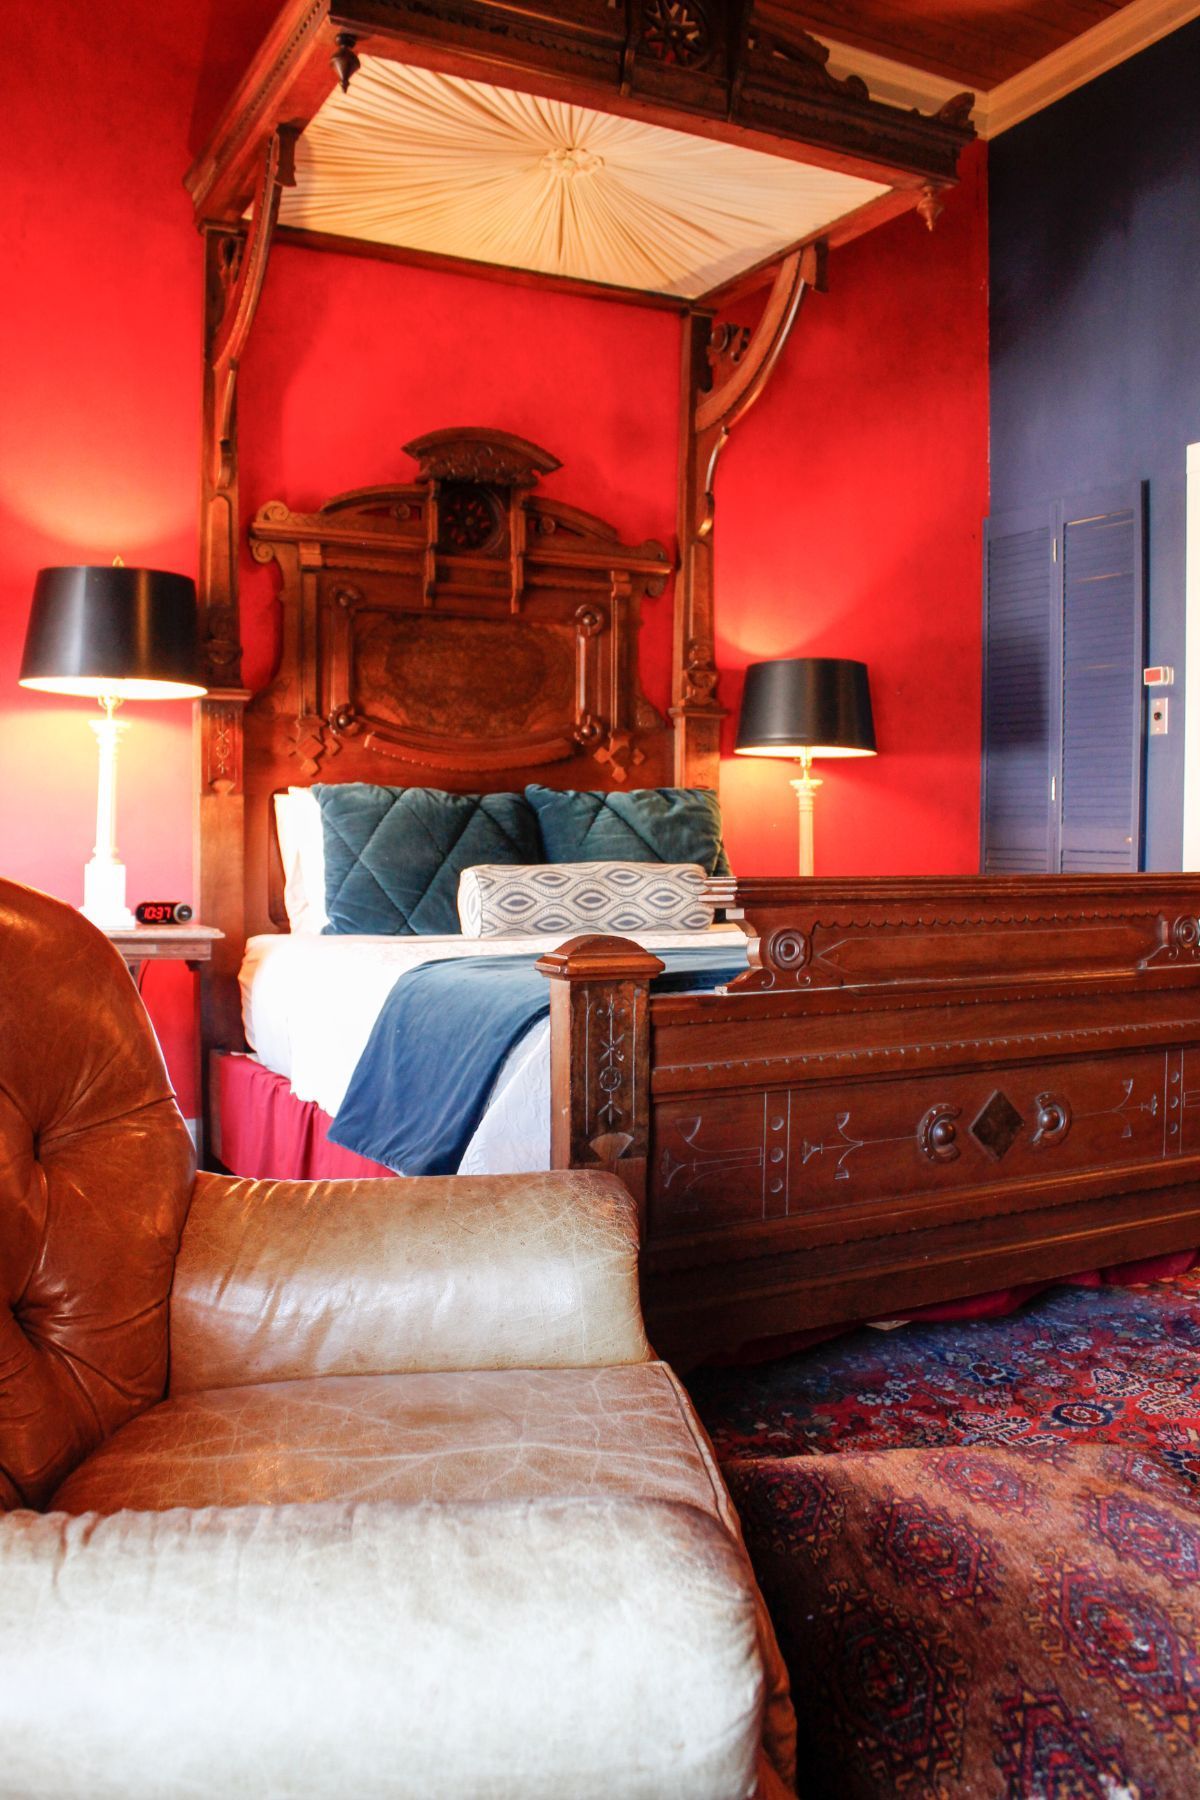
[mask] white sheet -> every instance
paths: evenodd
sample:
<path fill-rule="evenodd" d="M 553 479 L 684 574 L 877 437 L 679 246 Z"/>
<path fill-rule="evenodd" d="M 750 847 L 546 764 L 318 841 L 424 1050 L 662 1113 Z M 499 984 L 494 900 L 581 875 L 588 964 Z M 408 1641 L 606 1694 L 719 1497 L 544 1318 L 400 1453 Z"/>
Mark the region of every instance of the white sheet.
<path fill-rule="evenodd" d="M 298 1099 L 315 1102 L 331 1116 L 337 1111 L 385 998 L 400 975 L 424 962 L 459 956 L 536 954 L 557 947 L 563 937 L 468 940 L 459 936 L 385 937 L 290 934 L 250 938 L 240 975 L 246 1039 L 261 1063 L 288 1079 Z M 549 1022 L 535 1025 L 512 1049 L 501 1068 L 484 1115 L 459 1167 L 462 1173 L 529 1172 L 549 1168 L 550 1103 L 549 1084 Z M 718 925 L 708 931 L 643 934 L 638 939 L 648 950 L 691 949 L 723 940 L 742 941 L 736 925 Z"/>

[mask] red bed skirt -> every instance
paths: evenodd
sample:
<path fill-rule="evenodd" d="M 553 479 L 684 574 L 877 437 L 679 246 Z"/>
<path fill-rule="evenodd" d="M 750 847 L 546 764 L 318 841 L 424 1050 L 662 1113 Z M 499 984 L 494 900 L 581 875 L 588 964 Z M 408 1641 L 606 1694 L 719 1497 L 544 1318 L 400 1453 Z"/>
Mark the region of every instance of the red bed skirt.
<path fill-rule="evenodd" d="M 397 1178 L 392 1170 L 328 1142 L 331 1117 L 313 1102 L 302 1102 L 294 1095 L 286 1078 L 270 1071 L 250 1056 L 230 1054 L 216 1059 L 218 1074 L 219 1159 L 226 1169 L 239 1176 L 270 1179 Z"/>
<path fill-rule="evenodd" d="M 236 1175 L 268 1179 L 397 1178 L 392 1170 L 329 1143 L 327 1134 L 332 1119 L 314 1103 L 299 1101 L 286 1079 L 245 1055 L 227 1055 L 218 1059 L 219 1157 L 224 1166 Z M 1063 1284 L 1048 1281 L 1028 1284 L 905 1313 L 902 1320 L 954 1321 L 993 1318 L 1012 1312 L 1045 1287 Z M 1197 1261 L 1197 1251 L 1188 1250 L 1061 1278 L 1072 1284 L 1093 1287 L 1147 1283 L 1183 1273 Z M 772 1359 L 841 1334 L 850 1327 L 837 1325 L 758 1342 L 724 1361 Z"/>

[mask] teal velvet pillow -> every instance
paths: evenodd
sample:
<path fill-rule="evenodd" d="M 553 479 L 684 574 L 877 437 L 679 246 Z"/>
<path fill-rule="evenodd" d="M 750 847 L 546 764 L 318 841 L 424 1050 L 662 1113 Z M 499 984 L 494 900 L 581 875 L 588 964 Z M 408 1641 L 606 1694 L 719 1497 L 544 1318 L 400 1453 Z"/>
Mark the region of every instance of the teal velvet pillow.
<path fill-rule="evenodd" d="M 547 861 L 554 863 L 594 861 L 696 863 L 710 874 L 730 874 L 730 867 L 723 848 L 719 799 L 714 791 L 706 789 L 669 788 L 623 791 L 556 790 L 532 784 L 524 792 L 535 811 Z"/>
<path fill-rule="evenodd" d="M 321 808 L 325 858 L 327 934 L 458 934 L 457 885 L 462 869 L 481 864 L 528 864 L 542 860 L 536 815 L 521 794 L 460 795 L 429 788 L 404 789 L 361 783 L 315 785 L 312 790 Z"/>

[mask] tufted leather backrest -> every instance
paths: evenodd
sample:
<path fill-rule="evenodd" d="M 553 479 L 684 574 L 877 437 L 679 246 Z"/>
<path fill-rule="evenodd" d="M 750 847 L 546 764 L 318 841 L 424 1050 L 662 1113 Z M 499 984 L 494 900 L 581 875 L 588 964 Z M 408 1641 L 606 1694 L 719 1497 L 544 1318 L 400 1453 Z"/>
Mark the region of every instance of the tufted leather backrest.
<path fill-rule="evenodd" d="M 116 1428 L 164 1394 L 167 1368 L 167 1299 L 195 1170 L 191 1142 L 176 1106 L 157 1044 L 128 972 L 108 940 L 71 907 L 0 879 L 0 1507 L 43 1505 L 72 1468 Z"/>

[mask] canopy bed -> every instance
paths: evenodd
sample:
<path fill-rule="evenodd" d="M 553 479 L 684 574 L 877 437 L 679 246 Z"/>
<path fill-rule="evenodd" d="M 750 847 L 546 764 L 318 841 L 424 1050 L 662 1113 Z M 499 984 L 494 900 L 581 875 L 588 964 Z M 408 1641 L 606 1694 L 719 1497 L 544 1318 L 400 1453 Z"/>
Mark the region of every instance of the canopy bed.
<path fill-rule="evenodd" d="M 829 75 L 826 50 L 797 28 L 786 5 L 536 4 L 299 0 L 285 9 L 188 180 L 207 249 L 202 588 L 211 690 L 200 711 L 198 818 L 201 916 L 226 934 L 205 991 L 205 1038 L 217 1057 L 244 1048 L 235 977 L 246 945 L 285 924 L 283 877 L 272 828 L 273 797 L 288 788 L 362 782 L 460 795 L 717 787 L 720 718 L 713 644 L 713 485 L 721 445 L 763 388 L 831 245 L 915 205 L 931 225 L 969 129 L 969 95 L 932 119 L 874 103 L 859 80 Z M 617 1171 L 640 1201 L 646 1310 L 659 1348 L 684 1360 L 799 1328 L 867 1316 L 1200 1243 L 1199 1155 L 1187 1134 L 1192 1059 L 1200 1052 L 1200 894 L 1186 878 L 780 883 L 715 877 L 707 893 L 744 932 L 750 966 L 706 994 L 651 989 L 663 963 L 650 944 L 594 934 L 546 951 L 551 1163 Z M 277 678 L 256 697 L 239 687 L 236 380 L 274 238 L 467 267 L 470 189 L 486 166 L 495 229 L 473 271 L 533 279 L 680 309 L 683 354 L 672 705 L 664 718 L 642 692 L 637 650 L 642 608 L 662 604 L 674 564 L 660 544 L 628 545 L 606 520 L 536 493 L 557 456 L 507 433 L 470 427 L 412 439 L 413 475 L 297 514 L 281 499 L 261 508 L 250 530 L 254 557 L 280 567 L 284 634 Z M 372 180 L 372 147 L 406 142 L 417 119 L 448 202 L 432 224 L 420 167 L 401 166 L 396 196 Z M 718 177 L 761 206 L 729 205 L 719 232 L 696 196 Z M 678 179 L 666 195 L 660 152 Z"/>

